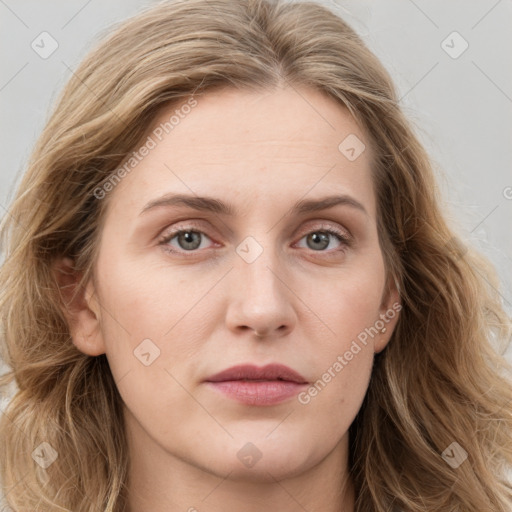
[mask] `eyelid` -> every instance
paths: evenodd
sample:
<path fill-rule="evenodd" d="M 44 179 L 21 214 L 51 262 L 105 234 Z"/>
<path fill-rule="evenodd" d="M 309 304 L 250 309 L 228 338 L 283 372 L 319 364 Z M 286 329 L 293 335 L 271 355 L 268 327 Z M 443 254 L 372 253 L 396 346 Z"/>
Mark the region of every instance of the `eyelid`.
<path fill-rule="evenodd" d="M 173 224 L 169 229 L 164 230 L 162 236 L 165 236 L 167 234 L 173 233 L 181 231 L 185 231 L 190 228 L 199 230 L 204 229 L 204 222 L 199 222 L 194 219 L 190 219 L 188 220 L 178 221 Z"/>
<path fill-rule="evenodd" d="M 299 232 L 305 233 L 301 236 L 303 236 L 312 232 L 325 230 L 328 231 L 333 231 L 345 240 L 348 241 L 353 240 L 353 236 L 347 228 L 340 227 L 335 223 L 323 220 L 319 220 L 317 221 L 313 220 L 307 223 L 309 224 Z M 316 222 L 320 224 L 316 224 Z"/>

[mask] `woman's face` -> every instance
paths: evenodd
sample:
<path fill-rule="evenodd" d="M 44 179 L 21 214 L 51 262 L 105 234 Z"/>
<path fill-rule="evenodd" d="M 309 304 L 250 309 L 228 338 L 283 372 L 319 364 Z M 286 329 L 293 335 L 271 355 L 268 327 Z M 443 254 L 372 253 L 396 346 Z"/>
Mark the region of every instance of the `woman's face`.
<path fill-rule="evenodd" d="M 383 258 L 378 241 L 375 197 L 370 173 L 371 157 L 367 138 L 344 107 L 314 89 L 287 88 L 263 93 L 240 92 L 233 89 L 212 92 L 181 108 L 176 106 L 162 110 L 143 143 L 113 188 L 102 234 L 99 255 L 86 295 L 89 310 L 81 313 L 73 333 L 75 345 L 90 355 L 106 354 L 124 404 L 131 448 L 151 455 L 153 461 L 177 460 L 217 475 L 266 480 L 305 472 L 330 456 L 346 456 L 349 427 L 358 412 L 369 383 L 374 353 L 385 348 L 397 319 L 395 288 L 387 288 Z M 285 365 L 303 377 L 294 379 L 282 372 L 257 376 L 240 373 L 213 383 L 207 379 L 238 364 L 260 367 L 271 364 Z"/>

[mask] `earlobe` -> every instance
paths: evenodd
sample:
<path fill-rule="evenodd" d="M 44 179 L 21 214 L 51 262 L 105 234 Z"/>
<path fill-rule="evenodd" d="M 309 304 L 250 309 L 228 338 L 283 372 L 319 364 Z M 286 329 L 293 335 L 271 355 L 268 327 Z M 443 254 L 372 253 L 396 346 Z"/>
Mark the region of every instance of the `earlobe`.
<path fill-rule="evenodd" d="M 100 309 L 97 301 L 92 278 L 84 287 L 79 283 L 83 275 L 75 270 L 73 260 L 67 257 L 59 260 L 54 266 L 54 275 L 61 299 L 61 309 L 67 321 L 70 334 L 74 344 L 81 352 L 91 356 L 96 356 L 106 352 L 100 327 Z"/>

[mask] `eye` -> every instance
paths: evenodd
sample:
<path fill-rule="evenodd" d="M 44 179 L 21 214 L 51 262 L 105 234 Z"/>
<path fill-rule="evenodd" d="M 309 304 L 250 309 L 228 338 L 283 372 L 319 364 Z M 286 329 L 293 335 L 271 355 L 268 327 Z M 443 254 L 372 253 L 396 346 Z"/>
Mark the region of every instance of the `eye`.
<path fill-rule="evenodd" d="M 205 233 L 197 229 L 192 229 L 193 226 L 190 227 L 173 231 L 164 235 L 162 239 L 160 239 L 159 244 L 164 246 L 165 250 L 175 253 L 184 251 L 187 252 L 193 252 L 199 249 L 205 249 L 203 243 L 205 239 L 211 240 Z"/>
<path fill-rule="evenodd" d="M 324 251 L 332 244 L 330 243 L 334 240 L 335 245 L 337 242 L 337 247 L 331 248 L 335 251 L 343 250 L 351 244 L 351 238 L 346 233 L 337 230 L 331 227 L 326 227 L 309 232 L 305 237 L 301 238 L 306 240 L 306 247 L 316 252 L 332 252 L 330 251 Z"/>
<path fill-rule="evenodd" d="M 180 229 L 175 229 L 163 235 L 159 241 L 159 245 L 163 246 L 164 250 L 171 253 L 185 255 L 184 253 L 188 253 L 192 254 L 208 247 L 208 240 L 212 241 L 209 236 L 192 224 L 189 224 Z M 315 252 L 333 253 L 338 253 L 344 250 L 351 245 L 352 239 L 350 235 L 329 225 L 321 227 L 308 233 L 300 239 L 299 243 L 304 239 L 306 244 L 305 248 L 309 249 Z M 296 244 L 296 248 L 305 246 Z M 333 243 L 336 247 L 330 247 Z"/>

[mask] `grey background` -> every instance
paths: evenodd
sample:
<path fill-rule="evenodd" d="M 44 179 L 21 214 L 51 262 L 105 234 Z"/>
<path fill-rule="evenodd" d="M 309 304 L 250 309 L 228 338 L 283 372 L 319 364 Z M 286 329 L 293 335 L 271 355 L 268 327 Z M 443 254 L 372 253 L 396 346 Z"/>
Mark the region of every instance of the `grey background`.
<path fill-rule="evenodd" d="M 398 88 L 403 108 L 433 159 L 445 201 L 446 214 L 464 240 L 479 247 L 496 266 L 502 283 L 501 294 L 508 312 L 512 312 L 512 139 L 512 68 L 506 54 L 512 47 L 512 2 L 508 0 L 372 0 L 334 1 L 320 2 L 334 9 L 354 27 L 391 73 Z M 79 62 L 110 25 L 155 2 L 147 0 L 52 0 L 0 0 L 0 188 L 0 215 L 4 215 L 17 182 L 27 162 L 31 149 L 47 118 L 49 108 Z M 45 30 L 58 42 L 58 49 L 44 60 L 30 47 Z M 460 39 L 446 38 L 456 30 L 470 46 L 457 58 L 453 58 L 442 48 L 449 44 L 455 52 L 460 47 Z"/>

